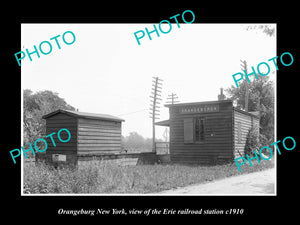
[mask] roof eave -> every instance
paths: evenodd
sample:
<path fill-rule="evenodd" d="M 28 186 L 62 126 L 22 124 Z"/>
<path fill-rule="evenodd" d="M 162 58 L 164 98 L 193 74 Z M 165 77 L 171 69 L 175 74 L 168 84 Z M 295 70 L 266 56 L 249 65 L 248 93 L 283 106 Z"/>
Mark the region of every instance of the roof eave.
<path fill-rule="evenodd" d="M 93 116 L 84 115 L 80 115 L 75 113 L 72 113 L 72 112 L 59 109 L 57 110 L 52 112 L 41 117 L 44 119 L 46 119 L 55 115 L 59 113 L 62 113 L 68 115 L 73 116 L 77 118 L 82 118 L 95 119 L 99 119 L 109 121 L 123 122 L 126 120 L 119 118 L 109 118 Z"/>
<path fill-rule="evenodd" d="M 247 115 L 254 117 L 258 119 L 260 119 L 260 116 L 253 114 L 249 112 L 247 112 L 236 107 L 233 107 L 234 110 L 244 114 Z"/>
<path fill-rule="evenodd" d="M 57 110 L 42 116 L 43 119 L 46 119 L 59 113 L 59 112 L 63 112 L 59 109 Z M 63 113 L 65 113 L 64 111 Z"/>
<path fill-rule="evenodd" d="M 230 99 L 226 99 L 228 100 L 220 100 L 210 101 L 194 102 L 184 103 L 170 104 L 166 104 L 163 106 L 168 107 L 173 107 L 188 106 L 193 105 L 206 104 L 210 104 L 225 103 L 232 102 L 232 100 Z"/>

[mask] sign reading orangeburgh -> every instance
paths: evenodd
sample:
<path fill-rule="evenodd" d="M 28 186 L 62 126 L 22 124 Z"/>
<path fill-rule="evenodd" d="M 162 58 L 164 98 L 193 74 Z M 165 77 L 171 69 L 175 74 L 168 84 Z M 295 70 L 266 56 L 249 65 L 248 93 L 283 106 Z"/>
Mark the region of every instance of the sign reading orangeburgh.
<path fill-rule="evenodd" d="M 202 113 L 215 112 L 219 112 L 219 105 L 217 104 L 208 104 L 199 106 L 193 106 L 185 107 L 181 109 L 180 108 L 180 112 L 181 114 L 194 113 Z"/>

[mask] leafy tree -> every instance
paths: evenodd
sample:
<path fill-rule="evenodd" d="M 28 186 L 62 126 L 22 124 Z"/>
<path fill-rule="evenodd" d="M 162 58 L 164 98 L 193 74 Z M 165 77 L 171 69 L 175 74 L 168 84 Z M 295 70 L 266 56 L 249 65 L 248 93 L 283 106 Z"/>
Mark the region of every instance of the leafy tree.
<path fill-rule="evenodd" d="M 126 147 L 127 146 L 132 148 L 141 149 L 144 147 L 144 143 L 145 141 L 144 137 L 140 135 L 136 132 L 131 132 L 128 134 L 130 135 L 125 138 L 126 143 Z"/>
<path fill-rule="evenodd" d="M 128 136 L 124 137 L 123 135 L 122 138 L 122 149 L 128 152 L 151 152 L 152 150 L 152 138 L 145 138 L 141 135 L 136 132 L 130 132 Z M 156 139 L 156 141 L 163 141 L 160 139 Z"/>
<path fill-rule="evenodd" d="M 269 80 L 269 76 L 262 76 L 258 78 L 260 79 L 256 79 L 248 83 L 249 93 L 248 111 L 258 111 L 260 116 L 260 143 L 265 146 L 270 144 L 274 138 L 274 82 Z M 245 109 L 245 94 L 246 84 L 247 80 L 245 79 L 240 83 L 238 88 L 232 85 L 231 87 L 225 90 L 230 99 L 232 99 L 237 108 L 241 109 Z"/>
<path fill-rule="evenodd" d="M 248 25 L 246 29 L 247 31 L 250 30 L 255 30 L 259 29 L 268 36 L 270 37 L 274 37 L 275 35 L 275 27 L 270 25 L 260 25 L 256 26 L 258 25 L 251 26 L 253 25 L 249 25 L 249 27 Z"/>
<path fill-rule="evenodd" d="M 46 129 L 45 125 L 45 121 L 42 116 L 58 109 L 75 110 L 75 108 L 66 103 L 64 99 L 59 97 L 57 93 L 47 90 L 34 93 L 29 89 L 25 89 L 23 92 L 23 114 L 24 142 L 23 144 L 24 148 L 27 147 L 30 142 L 32 146 L 36 139 L 40 138 L 45 135 Z M 39 144 L 42 142 L 38 142 Z"/>

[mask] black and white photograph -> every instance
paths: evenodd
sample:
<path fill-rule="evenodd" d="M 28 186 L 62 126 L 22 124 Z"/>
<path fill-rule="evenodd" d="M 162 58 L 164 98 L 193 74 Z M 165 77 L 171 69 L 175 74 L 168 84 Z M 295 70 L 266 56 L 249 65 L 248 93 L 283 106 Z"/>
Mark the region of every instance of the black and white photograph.
<path fill-rule="evenodd" d="M 30 149 L 29 143 L 36 148 L 34 155 L 29 151 L 22 155 L 23 180 L 22 194 L 71 195 L 75 194 L 184 195 L 276 195 L 276 152 L 267 148 L 260 152 L 260 148 L 275 142 L 276 66 L 270 59 L 276 57 L 276 24 L 189 24 L 182 21 L 178 24 L 165 22 L 159 26 L 151 24 L 22 24 L 22 52 L 29 52 L 21 61 L 23 104 L 23 149 Z M 138 39 L 137 31 L 150 35 Z M 38 51 L 51 52 L 46 55 L 38 55 Z M 267 159 L 255 158 L 256 153 Z M 160 32 L 172 30 L 167 34 Z M 34 52 L 34 44 L 38 50 Z M 258 66 L 262 61 L 266 64 Z"/>
<path fill-rule="evenodd" d="M 39 222 L 71 223 L 81 218 L 86 224 L 91 218 L 98 224 L 120 219 L 124 223 L 136 220 L 162 222 L 165 218 L 170 224 L 172 219 L 202 223 L 214 223 L 215 218 L 227 223 L 253 221 L 261 222 L 296 217 L 298 208 L 295 204 L 297 194 L 297 175 L 298 171 L 297 134 L 298 115 L 297 104 L 298 93 L 297 82 L 296 13 L 292 13 L 293 3 L 283 4 L 278 7 L 265 6 L 251 2 L 235 4 L 213 2 L 212 6 L 201 4 L 194 6 L 179 6 L 175 3 L 168 5 L 140 2 L 136 4 L 115 4 L 112 8 L 105 4 L 69 2 L 67 8 L 55 3 L 44 8 L 43 4 L 29 10 L 21 5 L 12 7 L 3 21 L 8 30 L 2 33 L 5 38 L 3 55 L 5 68 L 2 99 L 3 141 L 3 173 L 8 177 L 3 180 L 5 210 L 2 214 L 8 218 L 21 218 L 33 224 Z"/>

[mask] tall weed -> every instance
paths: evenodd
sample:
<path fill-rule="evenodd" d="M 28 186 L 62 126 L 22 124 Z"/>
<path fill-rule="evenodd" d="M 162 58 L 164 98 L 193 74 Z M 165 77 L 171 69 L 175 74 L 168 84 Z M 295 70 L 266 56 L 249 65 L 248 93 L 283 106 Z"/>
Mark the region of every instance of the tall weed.
<path fill-rule="evenodd" d="M 121 166 L 108 161 L 90 161 L 83 164 L 79 165 L 77 169 L 63 168 L 57 169 L 43 164 L 37 165 L 30 163 L 24 165 L 24 193 L 98 193 L 102 194 L 109 193 L 149 193 L 156 192 L 173 188 L 186 186 L 192 184 L 206 182 L 231 176 L 263 170 L 269 168 L 274 167 L 273 162 L 270 160 L 255 164 L 252 168 L 248 164 L 244 164 L 240 173 L 234 163 L 225 165 L 209 166 L 172 165 L 151 165 Z"/>

